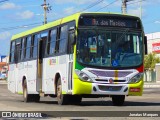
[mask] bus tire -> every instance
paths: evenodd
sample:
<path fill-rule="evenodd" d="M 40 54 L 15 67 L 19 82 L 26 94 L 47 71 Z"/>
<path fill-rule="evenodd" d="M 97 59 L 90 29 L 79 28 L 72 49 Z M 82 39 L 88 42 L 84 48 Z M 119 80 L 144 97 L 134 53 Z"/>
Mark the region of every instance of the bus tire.
<path fill-rule="evenodd" d="M 64 95 L 62 93 L 62 87 L 61 80 L 59 77 L 56 87 L 56 89 L 57 101 L 59 105 L 64 105 L 69 103 L 69 99 L 67 98 L 70 96 Z"/>
<path fill-rule="evenodd" d="M 124 103 L 125 99 L 125 95 L 113 95 L 112 98 L 112 102 L 114 106 L 122 106 Z"/>
<path fill-rule="evenodd" d="M 30 94 L 28 94 L 27 85 L 27 83 L 25 79 L 23 86 L 23 98 L 24 102 L 31 102 L 32 100 L 32 95 Z"/>

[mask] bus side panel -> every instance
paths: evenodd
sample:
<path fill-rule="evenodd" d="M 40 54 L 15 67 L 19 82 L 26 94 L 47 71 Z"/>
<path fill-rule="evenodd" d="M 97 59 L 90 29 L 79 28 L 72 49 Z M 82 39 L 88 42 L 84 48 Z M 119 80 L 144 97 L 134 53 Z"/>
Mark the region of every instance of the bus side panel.
<path fill-rule="evenodd" d="M 42 75 L 43 73 L 42 78 L 43 76 L 42 81 L 42 90 L 43 90 L 45 94 L 55 94 L 54 83 L 54 77 L 56 73 L 57 72 L 53 69 L 59 69 L 54 65 L 50 65 L 51 61 L 51 60 L 55 60 L 57 58 L 52 58 L 54 57 L 50 58 L 44 58 L 43 61 L 43 71 Z"/>
<path fill-rule="evenodd" d="M 31 94 L 37 94 L 38 92 L 37 93 L 36 88 L 37 74 L 37 60 L 31 60 L 33 61 L 28 61 L 26 67 L 27 73 L 27 77 L 28 85 L 27 83 L 28 87 L 28 93 Z"/>
<path fill-rule="evenodd" d="M 67 77 L 67 55 L 62 55 L 60 56 L 48 58 L 45 58 L 44 62 L 43 71 L 43 91 L 44 89 L 45 93 L 50 94 L 55 94 L 55 89 L 54 82 L 56 73 L 59 73 L 61 77 L 62 85 L 62 92 L 65 93 L 67 92 L 67 84 L 68 86 Z"/>
<path fill-rule="evenodd" d="M 24 62 L 20 62 L 22 63 L 18 63 L 18 74 L 19 72 L 18 81 L 18 94 L 22 94 L 23 92 L 22 84 L 23 78 L 24 77 L 26 77 L 24 66 Z"/>
<path fill-rule="evenodd" d="M 16 91 L 16 86 L 15 73 L 16 65 L 15 64 L 11 64 L 9 65 L 8 78 L 8 88 L 11 92 L 15 93 Z"/>

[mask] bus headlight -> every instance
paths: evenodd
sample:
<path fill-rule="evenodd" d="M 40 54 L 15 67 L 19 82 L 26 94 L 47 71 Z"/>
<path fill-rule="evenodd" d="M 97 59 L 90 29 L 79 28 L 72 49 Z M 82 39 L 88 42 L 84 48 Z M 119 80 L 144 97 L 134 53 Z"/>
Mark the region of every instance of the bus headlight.
<path fill-rule="evenodd" d="M 88 82 L 92 82 L 92 79 L 85 73 L 79 70 L 75 70 L 76 73 L 82 81 Z"/>
<path fill-rule="evenodd" d="M 138 83 L 143 77 L 143 73 L 138 73 L 138 74 L 131 78 L 131 79 L 127 82 L 131 84 L 134 83 Z"/>

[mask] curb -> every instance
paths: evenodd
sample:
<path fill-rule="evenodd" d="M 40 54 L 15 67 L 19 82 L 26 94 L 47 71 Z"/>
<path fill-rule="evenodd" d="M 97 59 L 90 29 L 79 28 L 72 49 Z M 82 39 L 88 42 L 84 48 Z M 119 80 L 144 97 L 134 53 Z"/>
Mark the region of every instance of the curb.
<path fill-rule="evenodd" d="M 147 84 L 143 86 L 145 87 L 143 88 L 160 88 L 160 84 Z"/>

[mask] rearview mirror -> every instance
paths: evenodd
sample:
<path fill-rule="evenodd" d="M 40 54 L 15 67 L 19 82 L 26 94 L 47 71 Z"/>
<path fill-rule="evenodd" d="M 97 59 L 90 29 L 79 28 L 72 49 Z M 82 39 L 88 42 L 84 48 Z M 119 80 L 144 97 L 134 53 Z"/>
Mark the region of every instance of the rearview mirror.
<path fill-rule="evenodd" d="M 147 47 L 147 36 L 144 36 L 144 44 L 145 52 L 145 56 L 148 52 Z"/>

